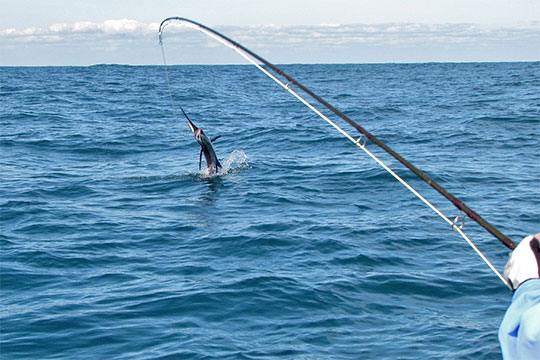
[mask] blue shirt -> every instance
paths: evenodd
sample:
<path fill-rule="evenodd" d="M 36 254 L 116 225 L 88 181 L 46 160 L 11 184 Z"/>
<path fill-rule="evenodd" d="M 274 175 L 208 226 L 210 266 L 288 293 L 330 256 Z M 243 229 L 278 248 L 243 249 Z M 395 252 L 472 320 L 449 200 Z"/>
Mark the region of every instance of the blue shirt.
<path fill-rule="evenodd" d="M 501 347 L 503 358 L 507 360 L 514 359 L 527 359 L 540 360 L 540 279 L 531 279 L 521 284 L 515 292 L 511 304 L 507 310 L 499 329 L 499 340 Z"/>

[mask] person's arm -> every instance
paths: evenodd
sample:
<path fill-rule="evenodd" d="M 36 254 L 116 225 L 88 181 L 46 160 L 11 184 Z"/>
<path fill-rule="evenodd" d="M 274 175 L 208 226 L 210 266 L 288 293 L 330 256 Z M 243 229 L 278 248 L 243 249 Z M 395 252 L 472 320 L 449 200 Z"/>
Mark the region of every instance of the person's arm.
<path fill-rule="evenodd" d="M 540 359 L 540 233 L 533 236 L 529 236 L 523 239 L 512 253 L 505 269 L 504 276 L 512 285 L 514 292 L 512 303 L 507 311 L 499 329 L 499 339 L 504 359 Z"/>

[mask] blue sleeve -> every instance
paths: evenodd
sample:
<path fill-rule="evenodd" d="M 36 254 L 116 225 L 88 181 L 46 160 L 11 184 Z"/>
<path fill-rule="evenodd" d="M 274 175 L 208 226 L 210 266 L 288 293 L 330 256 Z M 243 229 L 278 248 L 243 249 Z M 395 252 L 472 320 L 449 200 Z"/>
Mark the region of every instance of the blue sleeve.
<path fill-rule="evenodd" d="M 499 341 L 501 345 L 502 354 L 504 359 L 529 359 L 540 360 L 540 279 L 531 279 L 520 285 L 513 296 L 512 302 L 505 315 L 499 329 Z"/>

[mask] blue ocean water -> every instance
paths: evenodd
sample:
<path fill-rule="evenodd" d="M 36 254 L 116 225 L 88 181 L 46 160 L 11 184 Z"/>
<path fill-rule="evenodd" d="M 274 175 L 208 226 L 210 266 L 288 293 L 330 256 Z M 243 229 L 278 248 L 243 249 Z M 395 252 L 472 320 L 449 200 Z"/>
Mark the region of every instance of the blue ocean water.
<path fill-rule="evenodd" d="M 102 65 L 87 67 L 0 67 L 0 292 L 0 354 L 3 359 L 403 359 L 433 358 L 456 359 L 499 359 L 498 328 L 512 294 L 448 225 L 350 142 L 252 66 L 172 66 L 169 71 L 174 99 L 210 137 L 221 135 L 214 145 L 225 171 L 213 178 L 198 170 L 199 148 L 178 110 L 172 112 L 163 67 Z M 408 64 L 285 65 L 283 69 L 367 129 L 429 175 L 516 242 L 528 234 L 540 231 L 540 63 L 438 63 Z M 498 269 L 503 269 L 510 251 L 471 220 L 463 228 Z M 457 209 L 372 144 L 367 146 L 451 218 L 458 215 Z"/>

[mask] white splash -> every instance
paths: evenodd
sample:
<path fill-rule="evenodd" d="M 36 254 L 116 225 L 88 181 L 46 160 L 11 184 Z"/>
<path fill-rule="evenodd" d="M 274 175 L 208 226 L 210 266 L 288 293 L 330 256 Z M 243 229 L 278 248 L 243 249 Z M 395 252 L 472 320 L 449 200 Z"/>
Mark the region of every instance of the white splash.
<path fill-rule="evenodd" d="M 235 171 L 235 170 L 244 168 L 248 166 L 248 162 L 247 161 L 248 157 L 246 153 L 242 150 L 234 150 L 229 156 L 228 158 L 224 160 L 222 164 L 222 168 L 218 174 L 226 174 Z"/>
<path fill-rule="evenodd" d="M 234 150 L 225 160 L 221 160 L 222 168 L 218 172 L 214 174 L 209 174 L 208 168 L 204 168 L 197 172 L 193 174 L 200 180 L 206 180 L 231 174 L 235 172 L 248 166 L 248 157 L 246 153 L 242 150 Z"/>

